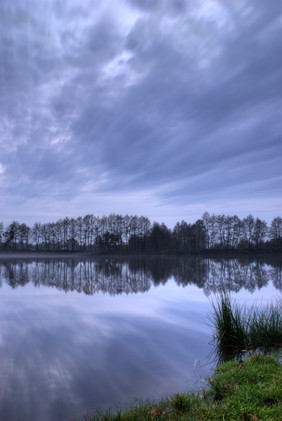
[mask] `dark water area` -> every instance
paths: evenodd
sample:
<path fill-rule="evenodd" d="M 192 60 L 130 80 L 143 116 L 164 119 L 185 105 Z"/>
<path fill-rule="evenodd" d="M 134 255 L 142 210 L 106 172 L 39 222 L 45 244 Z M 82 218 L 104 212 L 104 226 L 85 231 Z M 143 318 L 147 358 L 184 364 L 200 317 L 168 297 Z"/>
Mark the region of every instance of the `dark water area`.
<path fill-rule="evenodd" d="M 209 374 L 214 362 L 210 359 L 212 332 L 208 324 L 207 315 L 211 308 L 210 300 L 223 289 L 229 290 L 237 302 L 247 304 L 264 304 L 281 297 L 282 277 L 282 259 L 274 258 L 256 260 L 242 259 L 165 258 L 115 258 L 83 259 L 76 258 L 53 259 L 2 259 L 0 263 L 0 420 L 7 421 L 20 420 L 32 420 L 50 421 L 75 419 L 84 412 L 91 413 L 94 409 L 128 405 L 137 398 L 156 398 L 201 387 L 203 378 Z"/>

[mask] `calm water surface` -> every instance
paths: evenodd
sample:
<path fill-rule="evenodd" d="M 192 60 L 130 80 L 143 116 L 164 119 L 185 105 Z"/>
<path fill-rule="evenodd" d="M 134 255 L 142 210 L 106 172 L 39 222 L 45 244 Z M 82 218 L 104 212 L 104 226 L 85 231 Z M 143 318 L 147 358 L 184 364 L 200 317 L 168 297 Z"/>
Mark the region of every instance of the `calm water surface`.
<path fill-rule="evenodd" d="M 211 307 L 210 300 L 223 288 L 230 290 L 238 302 L 248 304 L 269 302 L 275 297 L 281 297 L 281 259 L 250 261 L 246 259 L 193 259 L 181 258 L 141 259 L 100 259 L 96 260 L 62 259 L 20 259 L 0 260 L 0 356 L 1 360 L 0 383 L 0 420 L 6 421 L 61 420 L 71 420 L 85 412 L 116 405 L 126 405 L 136 398 L 156 398 L 177 392 L 188 391 L 201 385 L 200 379 L 209 374 L 213 365 L 209 358 L 212 348 L 209 344 L 212 334 L 207 322 L 207 314 Z"/>

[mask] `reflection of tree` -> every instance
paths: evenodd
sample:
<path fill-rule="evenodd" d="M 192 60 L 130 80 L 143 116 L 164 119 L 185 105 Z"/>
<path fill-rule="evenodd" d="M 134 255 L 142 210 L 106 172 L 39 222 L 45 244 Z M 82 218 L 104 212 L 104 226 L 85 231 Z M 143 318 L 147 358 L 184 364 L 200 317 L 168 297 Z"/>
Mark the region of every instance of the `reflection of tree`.
<path fill-rule="evenodd" d="M 178 264 L 174 268 L 173 275 L 176 282 L 179 285 L 185 286 L 189 284 L 196 284 L 199 288 L 203 288 L 205 284 L 208 274 L 209 267 L 208 260 L 199 258 L 192 259 L 184 259 L 178 260 Z"/>
<path fill-rule="evenodd" d="M 141 276 L 151 280 L 152 283 L 156 286 L 161 284 L 165 284 L 172 275 L 173 269 L 176 263 L 176 259 L 158 258 L 159 259 L 149 258 L 140 258 L 138 259 L 130 259 L 128 262 L 128 267 L 130 272 L 135 276 Z"/>
<path fill-rule="evenodd" d="M 0 286 L 3 279 L 13 288 L 32 282 L 34 286 L 44 285 L 54 287 L 60 290 L 82 292 L 88 295 L 92 295 L 98 292 L 114 295 L 124 293 L 128 294 L 148 291 L 154 285 L 164 284 L 170 279 L 174 279 L 177 284 L 183 286 L 194 284 L 203 289 L 206 294 L 219 292 L 223 290 L 238 291 L 243 287 L 252 292 L 266 286 L 270 279 L 278 290 L 282 287 L 282 261 L 278 259 L 269 261 L 238 259 L 204 259 L 199 257 L 193 258 L 142 258 L 137 259 L 108 258 L 93 260 L 79 260 L 75 259 L 30 261 L 21 260 L 13 261 L 7 261 L 0 266 Z"/>
<path fill-rule="evenodd" d="M 282 290 L 282 261 L 277 259 L 275 266 L 272 267 L 270 271 L 270 275 L 273 282 L 273 284 L 277 289 Z"/>
<path fill-rule="evenodd" d="M 29 282 L 28 267 L 28 266 L 27 262 L 19 262 L 18 267 L 12 266 L 7 267 L 6 277 L 8 281 L 8 282 L 12 287 L 23 286 Z"/>
<path fill-rule="evenodd" d="M 243 287 L 252 293 L 257 288 L 259 289 L 266 285 L 270 279 L 269 274 L 269 270 L 263 262 L 259 261 L 251 261 L 246 264 L 238 259 L 219 259 L 215 260 L 209 260 L 209 265 L 208 276 L 205 282 L 204 290 L 207 295 L 211 293 L 219 292 L 226 290 L 238 292 Z"/>

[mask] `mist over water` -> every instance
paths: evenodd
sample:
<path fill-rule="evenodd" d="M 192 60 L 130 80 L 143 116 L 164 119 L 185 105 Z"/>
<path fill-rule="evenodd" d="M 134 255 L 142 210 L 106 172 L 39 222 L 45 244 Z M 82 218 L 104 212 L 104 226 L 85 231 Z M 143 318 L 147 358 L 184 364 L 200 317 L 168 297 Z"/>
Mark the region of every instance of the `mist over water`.
<path fill-rule="evenodd" d="M 211 307 L 210 299 L 224 288 L 229 290 L 241 302 L 266 303 L 281 295 L 281 259 L 258 260 L 238 259 L 167 258 L 101 259 L 96 260 L 84 259 L 29 259 L 1 260 L 0 265 L 0 348 L 1 362 L 0 385 L 0 420 L 66 420 L 96 408 L 127 404 L 136 398 L 156 398 L 178 392 L 186 391 L 200 386 L 199 378 L 209 374 L 212 364 L 210 358 L 212 333 L 207 323 L 207 314 Z"/>

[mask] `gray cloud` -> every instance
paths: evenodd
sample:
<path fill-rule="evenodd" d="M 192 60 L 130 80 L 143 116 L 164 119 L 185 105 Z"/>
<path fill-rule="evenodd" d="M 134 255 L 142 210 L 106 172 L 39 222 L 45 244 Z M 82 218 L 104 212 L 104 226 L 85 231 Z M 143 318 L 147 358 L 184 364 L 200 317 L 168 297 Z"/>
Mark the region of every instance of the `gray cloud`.
<path fill-rule="evenodd" d="M 222 213 L 227 205 L 226 197 L 232 193 L 239 204 L 233 213 L 240 212 L 240 204 L 253 194 L 264 204 L 264 197 L 273 197 L 269 211 L 276 213 L 281 173 L 277 156 L 281 155 L 280 111 L 282 103 L 282 48 L 280 43 L 282 6 L 280 1 L 236 3 L 209 0 L 205 2 L 128 1 L 113 7 L 106 6 L 104 2 L 55 2 L 35 4 L 31 2 L 1 2 L 0 56 L 1 68 L 0 79 L 1 139 L 2 197 L 6 197 L 4 218 L 14 213 L 9 204 L 17 195 L 21 195 L 23 205 L 36 195 L 39 215 L 43 204 L 41 197 L 66 197 L 78 203 L 87 191 L 90 208 L 100 193 L 114 194 L 111 209 L 105 208 L 104 213 L 115 212 L 116 194 L 120 191 L 120 200 L 131 194 L 153 192 L 157 201 L 167 207 L 177 205 L 186 209 L 193 197 L 209 209 L 215 197 L 222 205 Z M 96 211 L 85 208 L 85 213 Z M 254 214 L 261 209 L 250 209 Z"/>

